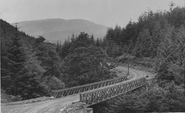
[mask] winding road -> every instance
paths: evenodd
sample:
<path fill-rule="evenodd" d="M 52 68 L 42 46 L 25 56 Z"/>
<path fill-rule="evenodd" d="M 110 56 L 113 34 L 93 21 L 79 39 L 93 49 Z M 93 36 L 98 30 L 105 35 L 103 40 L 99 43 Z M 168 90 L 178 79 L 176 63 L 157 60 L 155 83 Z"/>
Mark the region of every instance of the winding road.
<path fill-rule="evenodd" d="M 59 113 L 60 109 L 65 106 L 68 105 L 73 102 L 78 102 L 79 100 L 79 94 L 75 94 L 75 95 L 68 96 L 63 98 L 60 98 L 49 100 L 33 103 L 24 104 L 14 105 L 1 105 L 1 113 Z M 129 76 L 129 81 L 140 78 L 140 77 L 144 77 L 148 76 L 149 77 L 146 79 L 150 79 L 154 77 L 154 74 L 148 72 L 132 69 L 130 69 L 130 75 L 132 76 Z M 127 68 L 122 66 L 119 66 L 113 69 L 117 72 L 118 77 L 119 76 L 121 76 L 127 72 Z M 110 87 L 111 86 L 106 86 L 106 87 Z M 104 88 L 106 88 L 105 87 L 101 87 Z"/>

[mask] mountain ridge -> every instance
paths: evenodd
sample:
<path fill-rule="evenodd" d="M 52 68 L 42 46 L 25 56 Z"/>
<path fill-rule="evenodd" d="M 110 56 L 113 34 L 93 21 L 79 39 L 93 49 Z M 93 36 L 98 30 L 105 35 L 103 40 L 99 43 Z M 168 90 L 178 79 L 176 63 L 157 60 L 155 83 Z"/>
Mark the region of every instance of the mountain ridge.
<path fill-rule="evenodd" d="M 40 36 L 44 36 L 48 41 L 53 42 L 59 41 L 63 42 L 67 39 L 73 34 L 77 35 L 81 33 L 79 32 L 85 32 L 91 35 L 93 34 L 95 38 L 97 38 L 104 37 L 106 33 L 108 27 L 107 27 L 103 25 L 97 24 L 93 22 L 87 20 L 81 19 L 72 19 L 68 20 L 56 18 L 53 18 L 51 19 L 34 20 L 28 21 L 22 21 L 17 23 L 20 30 L 23 31 L 29 35 L 36 37 Z"/>

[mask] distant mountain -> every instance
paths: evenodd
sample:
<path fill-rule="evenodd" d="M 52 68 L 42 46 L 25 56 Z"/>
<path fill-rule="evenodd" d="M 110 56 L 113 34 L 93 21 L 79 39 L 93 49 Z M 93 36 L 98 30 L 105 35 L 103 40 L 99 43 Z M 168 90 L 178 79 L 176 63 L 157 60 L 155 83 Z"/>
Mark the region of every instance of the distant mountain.
<path fill-rule="evenodd" d="M 85 32 L 91 35 L 93 34 L 95 38 L 105 36 L 107 29 L 107 27 L 102 25 L 96 24 L 90 21 L 79 19 L 63 20 L 65 19 L 43 19 L 45 20 L 40 20 L 26 21 L 18 22 L 18 25 L 19 29 L 23 31 L 29 35 L 37 37 L 40 35 L 45 37 L 46 39 L 47 40 L 51 42 L 55 42 L 58 40 L 62 42 L 64 42 L 69 36 L 70 38 L 72 34 L 78 35 L 81 32 Z"/>

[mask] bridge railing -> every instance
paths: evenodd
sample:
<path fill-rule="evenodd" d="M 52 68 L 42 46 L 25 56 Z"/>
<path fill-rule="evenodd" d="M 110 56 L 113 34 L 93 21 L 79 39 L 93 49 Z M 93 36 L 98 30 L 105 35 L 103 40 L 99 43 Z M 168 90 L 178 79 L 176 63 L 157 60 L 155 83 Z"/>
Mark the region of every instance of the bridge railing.
<path fill-rule="evenodd" d="M 80 95 L 80 102 L 84 102 L 89 106 L 106 100 L 112 98 L 121 94 L 125 93 L 142 86 L 146 84 L 146 78 L 143 77 L 143 78 L 138 79 L 122 83 L 116 84 L 112 86 L 100 89 L 95 90 L 93 91 L 85 92 L 81 94 Z"/>
<path fill-rule="evenodd" d="M 127 80 L 127 76 L 122 76 L 124 77 L 121 77 L 114 79 L 107 80 L 99 82 L 89 84 L 85 85 L 78 86 L 64 89 L 58 90 L 53 90 L 52 93 L 55 98 L 58 98 L 70 95 L 76 94 L 82 92 L 91 90 L 102 87 L 114 84 Z"/>

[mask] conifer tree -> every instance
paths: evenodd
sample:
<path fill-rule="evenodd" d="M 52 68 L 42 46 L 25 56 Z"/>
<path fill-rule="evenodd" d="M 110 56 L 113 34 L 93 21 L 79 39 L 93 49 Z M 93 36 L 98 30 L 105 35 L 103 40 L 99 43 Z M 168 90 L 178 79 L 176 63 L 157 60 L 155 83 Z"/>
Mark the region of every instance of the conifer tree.
<path fill-rule="evenodd" d="M 21 71 L 24 67 L 24 63 L 26 59 L 26 57 L 24 53 L 20 39 L 18 35 L 18 29 L 16 26 L 16 30 L 15 35 L 12 40 L 12 43 L 10 47 L 7 52 L 7 57 L 5 59 L 6 61 L 5 62 L 7 63 L 6 68 L 6 74 L 8 75 L 4 75 L 8 77 L 9 77 L 9 81 L 10 81 L 9 85 L 6 89 L 7 93 L 13 94 L 14 95 L 18 95 L 17 89 L 18 89 L 17 85 L 18 83 L 18 79 Z M 5 74 L 4 72 L 3 74 Z"/>
<path fill-rule="evenodd" d="M 28 99 L 38 97 L 45 95 L 48 95 L 47 87 L 45 87 L 43 83 L 41 81 L 42 76 L 45 71 L 43 67 L 41 67 L 41 63 L 37 58 L 35 55 L 35 53 L 25 47 L 24 48 L 26 56 L 26 61 L 25 61 L 23 69 L 20 72 L 19 76 L 17 80 L 18 80 L 18 86 L 17 84 L 18 90 L 18 94 L 22 96 L 24 100 L 25 99 Z"/>

